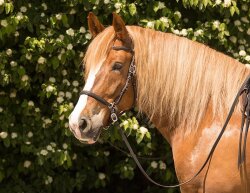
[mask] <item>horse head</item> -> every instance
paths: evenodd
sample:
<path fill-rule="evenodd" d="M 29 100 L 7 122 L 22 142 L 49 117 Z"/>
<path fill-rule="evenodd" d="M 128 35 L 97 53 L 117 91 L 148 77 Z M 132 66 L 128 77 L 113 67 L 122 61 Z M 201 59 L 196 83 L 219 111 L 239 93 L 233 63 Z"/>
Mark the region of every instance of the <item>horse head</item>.
<path fill-rule="evenodd" d="M 90 32 L 94 38 L 87 50 L 84 61 L 86 65 L 85 76 L 85 86 L 73 111 L 69 117 L 69 123 L 70 129 L 76 138 L 83 143 L 91 144 L 96 142 L 101 132 L 102 128 L 110 124 L 111 120 L 116 121 L 118 115 L 122 112 L 131 108 L 135 101 L 135 92 L 134 77 L 135 71 L 133 45 L 132 40 L 121 17 L 114 13 L 112 26 L 105 29 L 98 19 L 93 13 L 89 13 L 88 18 L 88 24 Z"/>

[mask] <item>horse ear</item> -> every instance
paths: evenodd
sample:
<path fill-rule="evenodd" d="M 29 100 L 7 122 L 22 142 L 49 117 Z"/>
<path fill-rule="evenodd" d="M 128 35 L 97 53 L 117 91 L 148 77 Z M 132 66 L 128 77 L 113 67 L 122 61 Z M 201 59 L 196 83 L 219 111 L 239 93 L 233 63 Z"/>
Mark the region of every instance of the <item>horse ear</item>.
<path fill-rule="evenodd" d="M 88 27 L 91 33 L 92 37 L 95 37 L 101 32 L 105 29 L 103 25 L 100 22 L 96 16 L 91 12 L 88 15 Z"/>
<path fill-rule="evenodd" d="M 118 14 L 114 13 L 113 14 L 113 24 L 112 24 L 115 31 L 116 37 L 116 38 L 121 40 L 121 41 L 125 42 L 129 39 L 129 35 L 127 30 L 125 26 L 125 24 L 123 20 Z"/>

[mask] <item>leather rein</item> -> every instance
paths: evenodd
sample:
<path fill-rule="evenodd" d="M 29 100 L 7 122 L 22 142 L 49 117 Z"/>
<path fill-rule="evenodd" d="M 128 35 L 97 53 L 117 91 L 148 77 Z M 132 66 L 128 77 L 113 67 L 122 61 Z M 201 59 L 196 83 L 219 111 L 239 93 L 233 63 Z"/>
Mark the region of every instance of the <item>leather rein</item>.
<path fill-rule="evenodd" d="M 144 176 L 152 183 L 158 186 L 165 188 L 172 188 L 179 187 L 183 185 L 187 184 L 196 178 L 210 161 L 217 146 L 231 118 L 235 108 L 239 100 L 239 97 L 242 95 L 243 99 L 242 120 L 241 125 L 239 142 L 238 165 L 238 169 L 242 166 L 245 161 L 246 155 L 246 148 L 247 136 L 250 123 L 250 74 L 244 82 L 238 92 L 234 100 L 229 112 L 227 116 L 224 124 L 210 151 L 205 161 L 198 171 L 192 177 L 187 180 L 175 185 L 164 185 L 156 182 L 146 173 L 129 143 L 127 138 L 123 130 L 118 125 L 119 132 L 129 151 L 131 156 Z M 129 52 L 132 54 L 132 57 L 129 68 L 126 82 L 120 93 L 113 102 L 109 102 L 103 98 L 92 92 L 91 91 L 83 90 L 80 93 L 80 95 L 88 95 L 109 108 L 110 112 L 110 118 L 112 121 L 112 123 L 116 123 L 118 121 L 118 117 L 124 112 L 119 112 L 117 106 L 121 100 L 123 96 L 127 90 L 131 81 L 134 91 L 134 104 L 136 100 L 136 91 L 135 84 L 136 68 L 135 63 L 134 50 L 130 48 L 123 46 L 112 46 L 112 49 L 117 51 L 121 50 Z"/>

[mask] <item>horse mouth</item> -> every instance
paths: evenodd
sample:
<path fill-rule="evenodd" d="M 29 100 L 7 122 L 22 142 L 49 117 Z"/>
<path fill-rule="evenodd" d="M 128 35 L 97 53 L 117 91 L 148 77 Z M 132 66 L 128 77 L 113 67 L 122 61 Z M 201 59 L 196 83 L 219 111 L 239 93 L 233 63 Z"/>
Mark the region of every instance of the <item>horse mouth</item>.
<path fill-rule="evenodd" d="M 77 140 L 84 144 L 93 144 L 97 142 L 100 136 L 101 132 L 101 128 L 94 128 L 96 129 L 91 128 L 86 132 L 79 128 L 74 129 L 70 128 L 71 131 L 74 135 Z"/>

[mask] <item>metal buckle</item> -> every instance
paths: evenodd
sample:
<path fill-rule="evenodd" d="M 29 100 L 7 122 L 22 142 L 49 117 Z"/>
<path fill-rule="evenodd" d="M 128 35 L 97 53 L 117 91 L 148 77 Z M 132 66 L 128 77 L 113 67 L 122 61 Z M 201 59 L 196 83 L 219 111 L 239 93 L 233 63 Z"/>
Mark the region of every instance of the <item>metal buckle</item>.
<path fill-rule="evenodd" d="M 116 113 L 111 113 L 110 118 L 111 116 L 111 119 L 113 122 L 114 123 L 118 121 L 118 117 L 117 117 Z"/>

